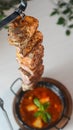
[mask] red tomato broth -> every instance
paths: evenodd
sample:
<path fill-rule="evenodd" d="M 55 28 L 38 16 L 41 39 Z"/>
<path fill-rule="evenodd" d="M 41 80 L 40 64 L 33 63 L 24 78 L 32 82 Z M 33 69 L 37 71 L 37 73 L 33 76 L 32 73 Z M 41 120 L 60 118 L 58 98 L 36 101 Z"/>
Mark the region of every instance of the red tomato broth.
<path fill-rule="evenodd" d="M 36 88 L 25 93 L 22 98 L 20 102 L 19 110 L 20 116 L 23 122 L 24 122 L 30 126 L 31 127 L 33 127 L 33 123 L 36 119 L 34 116 L 34 114 L 37 110 L 39 108 L 34 109 L 36 110 L 29 111 L 25 108 L 27 108 L 27 106 L 32 105 L 34 105 L 33 100 L 35 97 L 39 99 L 41 103 L 42 99 L 46 99 L 46 101 L 50 102 L 50 106 L 48 107 L 47 112 L 51 114 L 51 121 L 47 123 L 46 123 L 42 120 L 43 127 L 41 128 L 44 128 L 48 126 L 53 124 L 59 120 L 63 111 L 63 105 L 61 99 L 51 90 L 46 87 L 41 86 L 43 87 L 41 87 L 36 87 Z"/>

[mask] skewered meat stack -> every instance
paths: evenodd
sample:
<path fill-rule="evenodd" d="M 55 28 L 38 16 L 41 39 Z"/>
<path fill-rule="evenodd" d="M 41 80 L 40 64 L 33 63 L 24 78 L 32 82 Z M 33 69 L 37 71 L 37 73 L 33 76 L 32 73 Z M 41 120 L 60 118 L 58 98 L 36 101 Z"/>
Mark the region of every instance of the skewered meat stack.
<path fill-rule="evenodd" d="M 44 48 L 42 44 L 43 40 L 43 36 L 41 32 L 38 30 L 39 22 L 36 18 L 29 16 L 25 16 L 23 19 L 19 16 L 16 20 L 11 23 L 10 22 L 8 33 L 8 40 L 10 44 L 15 46 L 16 48 L 16 59 L 19 64 L 20 67 L 19 68 L 22 78 L 22 87 L 23 91 L 28 89 L 32 89 L 35 84 L 39 81 L 43 73 L 44 69 L 43 60 L 44 52 Z"/>

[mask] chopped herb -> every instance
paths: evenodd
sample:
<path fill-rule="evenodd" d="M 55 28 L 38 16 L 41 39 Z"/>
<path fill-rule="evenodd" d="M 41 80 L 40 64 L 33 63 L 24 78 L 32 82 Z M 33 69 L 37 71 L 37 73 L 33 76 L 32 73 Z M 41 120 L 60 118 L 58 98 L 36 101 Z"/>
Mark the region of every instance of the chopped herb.
<path fill-rule="evenodd" d="M 38 111 L 34 113 L 34 116 L 37 117 L 42 115 L 42 111 Z"/>
<path fill-rule="evenodd" d="M 45 111 L 48 107 L 49 107 L 50 103 L 51 102 L 47 102 L 43 104 L 44 108 Z"/>
<path fill-rule="evenodd" d="M 42 114 L 42 118 L 45 123 L 50 121 L 51 119 L 51 115 L 47 112 L 43 112 Z"/>
<path fill-rule="evenodd" d="M 50 105 L 50 104 L 51 103 L 47 102 L 43 104 L 40 102 L 38 98 L 34 98 L 33 102 L 34 102 L 35 105 L 39 108 L 37 112 L 34 113 L 34 117 L 39 117 L 40 116 L 45 123 L 46 121 L 46 123 L 51 120 L 51 116 L 50 113 L 49 113 L 46 111 L 47 109 Z"/>
<path fill-rule="evenodd" d="M 40 103 L 38 98 L 34 98 L 34 104 L 38 107 L 42 106 L 41 105 L 41 103 Z"/>

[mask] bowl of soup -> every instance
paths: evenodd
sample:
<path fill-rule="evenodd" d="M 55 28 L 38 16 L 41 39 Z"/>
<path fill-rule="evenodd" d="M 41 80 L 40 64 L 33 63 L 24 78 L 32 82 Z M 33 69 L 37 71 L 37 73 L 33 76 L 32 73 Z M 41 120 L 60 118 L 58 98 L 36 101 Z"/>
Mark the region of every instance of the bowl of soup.
<path fill-rule="evenodd" d="M 63 128 L 68 122 L 70 119 L 70 118 L 72 111 L 72 107 L 69 108 L 69 104 L 72 105 L 72 100 L 70 95 L 68 91 L 65 87 L 64 85 L 63 85 L 59 82 L 55 80 L 47 78 L 42 78 L 36 85 L 34 88 L 34 89 L 23 92 L 21 88 L 18 91 L 14 99 L 13 104 L 13 112 L 15 119 L 19 126 L 25 130 L 55 130 L 59 128 Z"/>

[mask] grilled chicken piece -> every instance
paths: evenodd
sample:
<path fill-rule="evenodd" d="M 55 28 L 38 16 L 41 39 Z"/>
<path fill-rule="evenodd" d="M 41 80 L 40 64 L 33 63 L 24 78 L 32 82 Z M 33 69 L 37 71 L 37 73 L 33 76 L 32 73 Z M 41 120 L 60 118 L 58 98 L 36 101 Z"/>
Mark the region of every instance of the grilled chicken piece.
<path fill-rule="evenodd" d="M 18 47 L 17 48 L 18 52 L 22 54 L 24 56 L 28 54 L 34 47 L 36 45 L 39 43 L 42 43 L 43 39 L 43 36 L 41 32 L 40 31 L 36 31 L 34 35 L 32 37 L 26 45 L 24 40 L 21 45 Z"/>
<path fill-rule="evenodd" d="M 42 64 L 41 67 L 40 65 L 38 69 L 33 76 L 29 73 L 23 69 L 21 68 L 19 68 L 22 78 L 24 83 L 28 85 L 33 82 L 35 82 L 35 81 L 40 79 L 41 75 L 42 75 L 44 70 L 44 66 Z"/>
<path fill-rule="evenodd" d="M 32 90 L 36 85 L 37 81 L 35 82 L 34 82 L 30 84 L 29 85 L 24 83 L 23 81 L 21 85 L 23 91 L 30 90 Z"/>
<path fill-rule="evenodd" d="M 33 76 L 37 71 L 40 66 L 41 66 L 43 62 L 42 58 L 40 62 L 41 63 L 38 63 L 37 67 L 33 69 L 31 69 L 27 66 L 25 66 L 25 65 L 20 63 L 19 66 L 29 73 Z"/>
<path fill-rule="evenodd" d="M 31 16 L 25 16 L 23 19 L 19 16 L 16 20 L 11 23 L 10 22 L 8 34 L 9 35 L 8 38 L 9 42 L 11 45 L 20 46 L 20 44 L 23 44 L 21 43 L 26 44 L 28 43 L 26 42 L 28 42 L 35 32 L 39 24 L 39 21 L 35 18 Z"/>
<path fill-rule="evenodd" d="M 38 62 L 39 64 L 44 54 L 44 48 L 42 44 L 40 42 L 38 45 L 37 43 L 37 47 L 36 45 L 29 54 L 24 57 L 18 52 L 16 54 L 16 58 L 18 62 L 18 63 L 22 63 L 23 64 L 31 69 L 34 69 L 38 64 Z"/>

